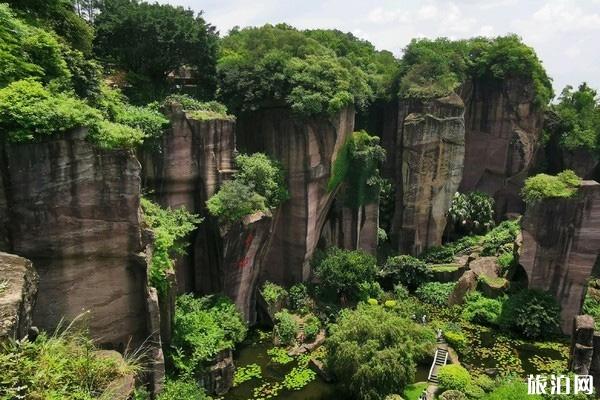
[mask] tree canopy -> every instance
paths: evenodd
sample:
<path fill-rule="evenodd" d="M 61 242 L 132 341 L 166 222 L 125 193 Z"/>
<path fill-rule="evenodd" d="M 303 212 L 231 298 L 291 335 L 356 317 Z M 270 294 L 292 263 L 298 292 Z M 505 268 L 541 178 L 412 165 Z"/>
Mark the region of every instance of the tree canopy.
<path fill-rule="evenodd" d="M 182 66 L 191 68 L 193 75 L 198 81 L 198 96 L 209 98 L 215 93 L 215 69 L 218 37 L 215 28 L 204 20 L 201 14 L 195 14 L 192 10 L 155 3 L 151 4 L 132 0 L 104 0 L 99 7 L 100 14 L 94 20 L 96 35 L 94 42 L 95 51 L 101 58 L 126 72 L 128 82 L 136 90 L 130 90 L 128 95 L 135 94 L 135 100 L 142 101 L 154 100 L 165 95 L 168 89 L 167 84 L 167 75 Z"/>
<path fill-rule="evenodd" d="M 378 92 L 384 90 L 384 82 L 392 76 L 396 66 L 393 56 L 388 52 L 377 52 L 370 43 L 358 39 L 352 35 L 336 31 L 317 30 L 313 31 L 300 31 L 286 24 L 234 29 L 222 40 L 218 66 L 221 98 L 235 111 L 248 111 L 267 106 L 286 105 L 302 115 L 322 115 L 334 113 L 346 106 L 353 104 L 360 108 L 365 108 Z"/>

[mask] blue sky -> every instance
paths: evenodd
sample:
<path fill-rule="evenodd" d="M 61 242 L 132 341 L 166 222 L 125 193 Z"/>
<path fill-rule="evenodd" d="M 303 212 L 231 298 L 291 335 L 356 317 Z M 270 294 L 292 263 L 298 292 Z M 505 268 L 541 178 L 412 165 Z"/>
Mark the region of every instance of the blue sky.
<path fill-rule="evenodd" d="M 350 32 L 373 43 L 377 48 L 390 50 L 400 57 L 405 45 L 414 37 L 438 37 L 463 38 L 481 35 L 492 36 L 508 33 L 517 33 L 530 45 L 534 47 L 554 82 L 555 91 L 559 92 L 566 84 L 577 85 L 584 80 L 600 90 L 600 0 L 418 0 L 391 1 L 379 0 L 364 1 L 352 0 L 309 0 L 299 1 L 277 0 L 256 0 L 252 1 L 232 0 L 161 0 L 158 2 L 189 7 L 197 11 L 203 10 L 205 18 L 219 29 L 222 35 L 234 26 L 262 25 L 266 23 L 286 22 L 299 28 L 334 28 Z"/>

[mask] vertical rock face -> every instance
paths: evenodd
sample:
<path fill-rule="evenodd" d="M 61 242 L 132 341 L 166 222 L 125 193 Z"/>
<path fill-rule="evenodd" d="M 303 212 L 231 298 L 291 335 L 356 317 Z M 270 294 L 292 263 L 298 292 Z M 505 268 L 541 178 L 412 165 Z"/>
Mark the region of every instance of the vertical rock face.
<path fill-rule="evenodd" d="M 544 113 L 534 105 L 535 93 L 533 83 L 529 80 L 509 78 L 497 82 L 470 81 L 463 85 L 460 93 L 465 103 L 465 140 L 466 146 L 464 175 L 460 188 L 460 192 L 477 191 L 485 192 L 495 197 L 497 215 L 513 212 L 522 212 L 524 207 L 519 195 L 520 190 L 532 164 L 541 134 Z"/>
<path fill-rule="evenodd" d="M 235 223 L 222 235 L 223 243 L 223 259 L 221 270 L 222 291 L 233 300 L 247 322 L 254 323 L 256 319 L 256 290 L 258 278 L 263 266 L 265 256 L 268 251 L 274 225 L 272 216 L 262 213 L 257 213 L 245 217 L 242 222 Z"/>
<path fill-rule="evenodd" d="M 270 250 L 266 259 L 263 278 L 285 285 L 289 285 L 308 279 L 310 272 L 309 261 L 317 245 L 334 194 L 327 191 L 332 160 L 340 147 L 352 132 L 354 127 L 354 110 L 349 108 L 330 118 L 312 118 L 304 119 L 293 115 L 288 108 L 275 108 L 261 110 L 239 117 L 237 128 L 237 140 L 243 152 L 265 152 L 281 162 L 285 170 L 290 198 L 279 209 Z"/>
<path fill-rule="evenodd" d="M 600 249 L 600 185 L 594 181 L 584 181 L 576 197 L 568 199 L 545 199 L 527 208 L 522 220 L 522 244 L 519 250 L 520 254 L 519 260 L 527 274 L 529 287 L 546 290 L 554 295 L 562 306 L 562 328 L 564 333 L 570 334 L 572 330 L 572 322 L 574 317 L 579 314 L 589 278 Z"/>
<path fill-rule="evenodd" d="M 167 110 L 171 122 L 171 127 L 154 149 L 145 149 L 139 157 L 143 166 L 143 185 L 153 190 L 153 196 L 160 205 L 175 208 L 185 206 L 188 211 L 203 214 L 205 201 L 216 192 L 220 184 L 232 174 L 235 146 L 235 122 L 228 120 L 213 120 L 201 121 L 188 118 L 178 105 Z M 221 245 L 213 241 L 219 236 L 215 227 L 205 222 L 191 240 L 196 242 L 194 254 L 190 253 L 176 262 L 176 270 L 179 292 L 188 292 L 198 288 L 211 289 L 211 282 L 203 277 L 203 268 L 218 262 L 219 254 L 214 254 L 214 249 Z M 201 271 L 194 271 L 194 262 L 200 265 Z"/>
<path fill-rule="evenodd" d="M 336 199 L 330 209 L 321 233 L 319 243 L 319 247 L 325 249 L 329 247 L 334 246 L 345 249 L 360 249 L 370 254 L 375 255 L 377 250 L 377 235 L 379 224 L 379 208 L 377 203 L 367 204 L 356 210 L 344 206 Z"/>
<path fill-rule="evenodd" d="M 427 248 L 440 244 L 446 223 L 446 214 L 454 194 L 458 188 L 462 177 L 464 153 L 464 108 L 462 100 L 455 94 L 447 97 L 426 101 L 403 101 L 399 103 L 397 130 L 385 129 L 383 142 L 388 152 L 387 174 L 393 181 L 396 195 L 394 215 L 391 230 L 391 239 L 395 246 L 403 253 L 417 254 Z"/>
<path fill-rule="evenodd" d="M 0 252 L 0 341 L 7 338 L 11 338 L 20 339 L 26 336 L 32 323 L 32 313 L 36 299 L 38 284 L 38 276 L 33 267 L 31 261 L 18 256 L 6 253 Z"/>
<path fill-rule="evenodd" d="M 41 328 L 52 331 L 62 319 L 71 320 L 85 311 L 90 311 L 88 318 L 90 333 L 102 343 L 122 350 L 129 342 L 136 346 L 147 337 L 146 325 L 147 267 L 141 235 L 139 209 L 140 187 L 140 165 L 130 151 L 108 151 L 97 149 L 85 140 L 86 130 L 79 130 L 54 138 L 49 138 L 40 143 L 4 144 L 2 166 L 3 186 L 0 190 L 7 200 L 5 209 L 1 214 L 8 215 L 10 222 L 8 233 L 11 251 L 32 260 L 40 277 L 38 300 L 34 314 L 34 324 Z"/>

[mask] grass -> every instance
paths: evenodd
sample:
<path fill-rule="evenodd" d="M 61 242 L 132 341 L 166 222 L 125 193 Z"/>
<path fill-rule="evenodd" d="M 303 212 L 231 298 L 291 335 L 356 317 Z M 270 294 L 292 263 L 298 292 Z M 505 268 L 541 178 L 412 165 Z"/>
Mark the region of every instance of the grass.
<path fill-rule="evenodd" d="M 193 119 L 202 121 L 215 120 L 220 120 L 235 121 L 235 117 L 231 115 L 219 112 L 208 110 L 199 110 L 195 111 L 192 111 L 187 114 Z"/>
<path fill-rule="evenodd" d="M 489 286 L 493 288 L 503 288 L 507 281 L 505 278 L 501 277 L 491 277 L 487 275 L 483 274 L 478 278 L 487 284 Z"/>
<path fill-rule="evenodd" d="M 427 388 L 428 384 L 424 382 L 419 382 L 421 383 L 415 383 L 407 386 L 404 391 L 403 394 L 403 398 L 406 400 L 418 400 L 423 391 Z"/>
<path fill-rule="evenodd" d="M 2 393 L 8 398 L 46 399 L 75 398 L 82 400 L 100 398 L 107 395 L 106 391 L 110 384 L 117 379 L 131 374 L 136 375 L 141 372 L 141 353 L 137 353 L 124 359 L 113 357 L 97 352 L 98 348 L 84 331 L 74 329 L 72 324 L 65 329 L 58 328 L 53 335 L 43 332 L 39 335 L 35 342 L 11 340 L 0 345 L 0 382 L 2 382 Z"/>
<path fill-rule="evenodd" d="M 8 287 L 9 281 L 5 279 L 1 280 L 0 281 L 0 294 L 2 294 Z"/>

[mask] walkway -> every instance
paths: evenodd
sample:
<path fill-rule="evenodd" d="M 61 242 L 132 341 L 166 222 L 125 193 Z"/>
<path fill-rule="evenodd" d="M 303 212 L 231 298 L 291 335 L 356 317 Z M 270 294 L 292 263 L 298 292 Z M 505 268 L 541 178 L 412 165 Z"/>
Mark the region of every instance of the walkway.
<path fill-rule="evenodd" d="M 421 398 L 423 400 L 433 400 L 435 393 L 437 390 L 438 379 L 437 375 L 439 370 L 442 366 L 446 365 L 448 360 L 448 346 L 444 339 L 442 334 L 438 338 L 436 351 L 429 374 L 428 379 L 429 385 L 426 390 L 423 394 Z"/>

